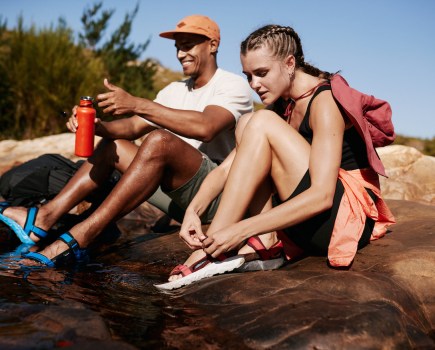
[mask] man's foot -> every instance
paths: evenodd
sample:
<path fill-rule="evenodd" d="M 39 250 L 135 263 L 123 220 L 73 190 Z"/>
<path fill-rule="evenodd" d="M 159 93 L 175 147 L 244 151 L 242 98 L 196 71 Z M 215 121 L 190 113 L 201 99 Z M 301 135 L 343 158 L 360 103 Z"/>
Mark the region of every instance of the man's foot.
<path fill-rule="evenodd" d="M 71 233 L 65 232 L 54 242 L 44 249 L 38 252 L 31 252 L 23 254 L 23 259 L 20 264 L 27 266 L 35 266 L 35 263 L 50 267 L 57 267 L 63 265 L 67 265 L 71 263 L 83 261 L 87 254 L 86 249 L 82 249 Z"/>
<path fill-rule="evenodd" d="M 31 244 L 38 242 L 48 236 L 48 232 L 49 226 L 45 225 L 42 215 L 38 215 L 40 212 L 38 207 L 24 208 L 26 207 L 3 207 L 0 216 L 0 221 L 1 221 L 12 229 L 20 240 L 24 243 Z"/>

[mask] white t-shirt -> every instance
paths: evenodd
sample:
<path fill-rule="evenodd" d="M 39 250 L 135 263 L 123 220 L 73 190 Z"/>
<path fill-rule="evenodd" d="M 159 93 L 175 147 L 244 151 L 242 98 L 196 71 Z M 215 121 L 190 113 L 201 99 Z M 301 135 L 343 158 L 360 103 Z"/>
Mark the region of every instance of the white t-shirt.
<path fill-rule="evenodd" d="M 211 80 L 203 87 L 196 89 L 192 89 L 193 83 L 192 79 L 172 83 L 160 91 L 154 101 L 167 107 L 175 109 L 200 111 L 202 112 L 207 106 L 212 105 L 223 107 L 232 113 L 236 122 L 242 114 L 251 112 L 253 108 L 252 92 L 248 84 L 241 76 L 219 69 L 218 68 Z M 179 136 L 184 140 L 207 155 L 210 159 L 222 162 L 235 146 L 235 141 L 234 128 L 221 131 L 211 142 L 205 143 L 198 140 Z"/>

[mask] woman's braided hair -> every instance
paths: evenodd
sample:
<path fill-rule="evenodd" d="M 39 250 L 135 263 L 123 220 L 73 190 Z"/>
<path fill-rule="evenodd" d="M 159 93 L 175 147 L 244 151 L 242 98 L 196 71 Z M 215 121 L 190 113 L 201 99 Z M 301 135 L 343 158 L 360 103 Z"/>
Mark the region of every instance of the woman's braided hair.
<path fill-rule="evenodd" d="M 295 58 L 296 62 L 296 68 L 300 68 L 306 73 L 321 78 L 328 79 L 333 76 L 330 72 L 322 71 L 306 62 L 304 56 L 300 38 L 293 28 L 285 26 L 273 25 L 266 25 L 251 33 L 241 44 L 241 54 L 245 56 L 247 52 L 266 46 L 271 50 L 273 55 L 278 58 L 283 60 L 292 54 Z"/>

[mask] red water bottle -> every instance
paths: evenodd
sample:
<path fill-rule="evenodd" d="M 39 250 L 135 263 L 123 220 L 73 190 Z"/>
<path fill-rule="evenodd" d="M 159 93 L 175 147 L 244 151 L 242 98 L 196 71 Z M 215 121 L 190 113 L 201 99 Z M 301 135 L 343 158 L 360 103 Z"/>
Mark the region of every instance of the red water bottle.
<path fill-rule="evenodd" d="M 92 155 L 94 148 L 95 123 L 96 111 L 93 107 L 93 98 L 89 96 L 84 96 L 80 98 L 80 104 L 77 110 L 76 118 L 77 116 L 78 126 L 76 131 L 75 148 L 75 155 L 82 157 L 88 157 Z"/>

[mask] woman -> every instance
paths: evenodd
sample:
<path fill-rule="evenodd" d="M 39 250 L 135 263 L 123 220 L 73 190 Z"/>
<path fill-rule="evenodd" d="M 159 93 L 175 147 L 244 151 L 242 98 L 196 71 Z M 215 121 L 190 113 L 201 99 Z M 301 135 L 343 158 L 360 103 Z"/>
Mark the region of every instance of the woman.
<path fill-rule="evenodd" d="M 236 129 L 237 147 L 221 165 L 206 178 L 200 190 L 187 210 L 180 234 L 181 238 L 193 249 L 198 249 L 194 259 L 205 252 L 215 258 L 226 252 L 236 249 L 247 239 L 268 232 L 278 231 L 288 256 L 303 251 L 308 254 L 327 255 L 332 266 L 350 266 L 356 250 L 369 244 L 376 223 L 376 239 L 385 234 L 387 225 L 394 223 L 394 218 L 380 197 L 378 176 L 369 161 L 365 142 L 332 94 L 331 82 L 336 76 L 320 70 L 305 62 L 304 55 L 299 37 L 293 28 L 275 25 L 268 25 L 251 33 L 241 45 L 241 60 L 244 72 L 252 88 L 269 108 L 243 116 Z M 199 217 L 214 197 L 223 190 L 219 209 L 205 236 L 201 230 Z M 259 209 L 257 215 L 246 217 L 246 212 L 254 202 Z M 272 209 L 269 200 L 271 194 L 275 194 L 276 203 Z M 177 274 L 172 280 L 183 277 Z"/>

